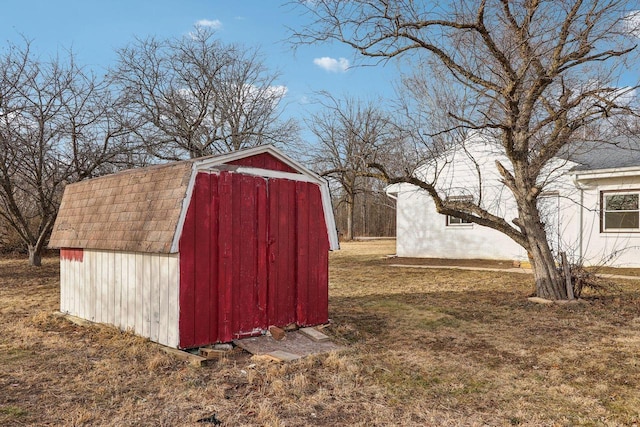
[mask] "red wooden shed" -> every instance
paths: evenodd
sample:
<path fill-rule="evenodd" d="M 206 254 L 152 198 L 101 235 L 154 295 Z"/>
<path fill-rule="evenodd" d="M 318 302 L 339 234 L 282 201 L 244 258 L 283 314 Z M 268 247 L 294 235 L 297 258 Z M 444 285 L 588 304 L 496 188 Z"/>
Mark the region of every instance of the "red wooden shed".
<path fill-rule="evenodd" d="M 324 323 L 328 320 L 328 250 L 339 249 L 328 186 L 325 180 L 270 145 L 227 154 L 126 171 L 69 185 L 65 190 L 49 247 L 61 248 L 61 311 L 92 321 L 113 324 L 170 347 L 190 348 L 263 333 L 270 325 L 283 326 L 293 323 L 306 326 Z"/>

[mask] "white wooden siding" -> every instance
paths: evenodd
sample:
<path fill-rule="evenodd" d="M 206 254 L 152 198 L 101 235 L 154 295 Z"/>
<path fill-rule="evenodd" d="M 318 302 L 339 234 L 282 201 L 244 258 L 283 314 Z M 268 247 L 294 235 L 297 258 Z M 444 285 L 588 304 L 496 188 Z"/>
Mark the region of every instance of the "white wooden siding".
<path fill-rule="evenodd" d="M 555 254 L 563 250 L 574 262 L 581 262 L 587 265 L 604 265 L 618 267 L 640 267 L 640 232 L 601 233 L 600 228 L 600 192 L 615 190 L 640 190 L 640 176 L 636 170 L 635 175 L 612 177 L 600 173 L 580 181 L 578 189 L 570 170 L 573 164 L 562 160 L 555 160 L 550 163 L 545 173 L 541 174 L 542 191 L 548 195 L 539 197 L 540 205 L 554 205 L 542 219 L 548 227 L 549 237 Z M 444 216 L 437 213 L 431 197 L 417 187 L 407 184 L 396 184 L 390 192 L 397 197 L 397 255 L 405 257 L 471 258 L 527 260 L 527 255 L 523 248 L 500 232 L 474 224 L 447 226 Z M 442 197 L 469 195 L 477 195 L 482 188 L 482 207 L 510 222 L 519 215 L 512 194 L 501 182 L 494 162 L 499 159 L 503 165 L 508 166 L 504 156 L 495 154 L 489 145 L 469 144 L 466 150 L 451 151 L 435 165 L 430 165 L 417 172 L 423 178 L 436 181 L 436 187 Z"/>
<path fill-rule="evenodd" d="M 526 260 L 526 251 L 504 234 L 489 228 L 480 226 L 476 224 L 468 224 L 453 226 L 447 226 L 445 216 L 437 213 L 433 201 L 430 196 L 416 187 L 408 184 L 398 185 L 397 202 L 397 225 L 396 229 L 397 237 L 397 255 L 401 257 L 426 257 L 460 259 L 513 259 Z M 509 210 L 503 200 L 502 205 L 502 210 Z"/>
<path fill-rule="evenodd" d="M 511 259 L 527 260 L 527 252 L 507 236 L 492 229 L 474 224 L 447 226 L 446 217 L 437 213 L 432 199 L 427 193 L 414 186 L 407 184 L 396 185 L 397 193 L 397 255 L 403 257 Z M 501 178 L 495 165 L 496 160 L 507 166 L 504 156 L 499 156 L 491 145 L 477 141 L 468 143 L 466 148 L 448 152 L 434 164 L 428 165 L 417 173 L 424 179 L 433 182 L 442 198 L 461 196 L 473 196 L 475 203 L 479 202 L 478 195 L 482 194 L 481 207 L 496 215 L 510 220 L 517 217 L 517 209 L 510 193 L 501 182 Z"/>
<path fill-rule="evenodd" d="M 583 225 L 581 231 L 579 225 L 574 227 L 574 246 L 581 249 L 582 261 L 588 265 L 601 265 L 636 268 L 640 267 L 640 232 L 600 232 L 600 192 L 605 191 L 615 191 L 636 190 L 640 189 L 640 176 L 634 176 L 624 177 L 596 179 L 581 182 L 581 187 L 583 203 L 583 207 L 579 213 L 574 216 L 574 223 Z"/>
<path fill-rule="evenodd" d="M 83 261 L 61 259 L 61 274 L 60 311 L 95 322 L 110 324 L 124 330 L 131 329 L 137 334 L 171 347 L 177 347 L 179 342 L 178 329 L 179 303 L 179 258 L 177 254 L 148 254 L 85 250 L 83 256 Z"/>

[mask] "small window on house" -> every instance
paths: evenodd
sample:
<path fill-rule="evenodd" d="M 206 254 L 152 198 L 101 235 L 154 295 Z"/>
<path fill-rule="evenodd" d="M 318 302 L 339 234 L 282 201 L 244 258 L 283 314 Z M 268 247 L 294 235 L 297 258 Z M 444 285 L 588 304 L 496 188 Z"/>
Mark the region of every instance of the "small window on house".
<path fill-rule="evenodd" d="M 472 224 L 472 222 L 450 215 L 446 215 L 446 226 L 454 226 L 467 225 Z M 448 200 L 453 201 L 473 201 L 473 196 L 453 196 L 448 198 Z"/>
<path fill-rule="evenodd" d="M 454 217 L 456 216 L 447 215 L 447 226 L 453 226 L 467 224 L 472 224 L 472 222 L 460 218 Z"/>
<path fill-rule="evenodd" d="M 639 201 L 640 193 L 636 192 L 632 193 L 627 193 L 618 192 L 614 193 L 602 193 L 602 200 L 601 218 L 603 231 L 640 231 L 640 218 Z"/>

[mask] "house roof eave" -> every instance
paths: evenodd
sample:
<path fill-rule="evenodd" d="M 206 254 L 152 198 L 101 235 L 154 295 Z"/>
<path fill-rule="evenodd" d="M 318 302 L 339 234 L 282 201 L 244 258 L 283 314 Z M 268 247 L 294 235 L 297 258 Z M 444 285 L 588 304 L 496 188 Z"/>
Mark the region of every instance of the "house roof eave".
<path fill-rule="evenodd" d="M 639 166 L 635 166 L 619 168 L 596 169 L 588 170 L 583 170 L 579 169 L 571 171 L 570 173 L 576 181 L 584 181 L 608 178 L 618 178 L 636 176 L 640 176 L 640 164 Z"/>

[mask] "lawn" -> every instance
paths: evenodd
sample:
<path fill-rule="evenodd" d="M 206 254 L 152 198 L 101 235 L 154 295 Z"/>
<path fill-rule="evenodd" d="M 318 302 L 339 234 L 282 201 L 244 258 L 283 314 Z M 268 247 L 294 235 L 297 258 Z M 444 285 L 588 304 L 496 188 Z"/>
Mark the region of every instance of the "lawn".
<path fill-rule="evenodd" d="M 584 303 L 565 305 L 541 305 L 528 302 L 531 276 L 516 273 L 391 267 L 382 257 L 394 252 L 393 241 L 344 242 L 341 251 L 331 254 L 330 279 L 330 327 L 324 330 L 337 342 L 348 346 L 344 352 L 307 358 L 297 362 L 281 364 L 253 360 L 240 353 L 204 368 L 195 368 L 161 352 L 157 346 L 141 338 L 106 327 L 80 327 L 52 315 L 58 304 L 57 258 L 46 258 L 41 269 L 26 268 L 24 260 L 0 259 L 0 425 L 215 425 L 198 423 L 198 419 L 214 415 L 227 426 L 248 425 L 291 426 L 488 425 L 629 426 L 640 421 L 640 281 L 623 281 L 601 293 L 589 293 Z"/>

